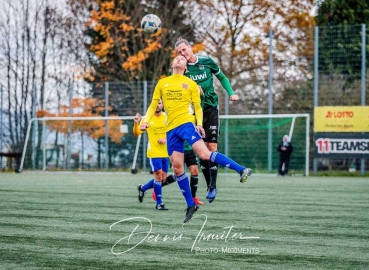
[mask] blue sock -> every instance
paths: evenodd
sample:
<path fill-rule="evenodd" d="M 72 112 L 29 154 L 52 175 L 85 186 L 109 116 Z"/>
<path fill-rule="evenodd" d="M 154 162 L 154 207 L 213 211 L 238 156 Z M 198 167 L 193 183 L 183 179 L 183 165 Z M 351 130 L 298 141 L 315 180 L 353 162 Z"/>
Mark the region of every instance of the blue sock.
<path fill-rule="evenodd" d="M 234 170 L 239 173 L 245 169 L 246 168 L 242 166 L 236 162 L 226 156 L 225 155 L 218 152 L 212 152 L 210 156 L 210 161 L 217 163 L 223 166 Z"/>
<path fill-rule="evenodd" d="M 156 181 L 154 181 L 154 190 L 156 197 L 156 205 L 162 204 L 162 182 Z"/>
<path fill-rule="evenodd" d="M 176 175 L 176 179 L 179 187 L 187 203 L 188 208 L 189 207 L 192 207 L 195 203 L 193 199 L 190 187 L 189 180 L 186 174 L 186 173 L 181 174 L 183 175 L 177 176 Z"/>
<path fill-rule="evenodd" d="M 145 184 L 141 186 L 142 191 L 145 192 L 145 191 L 154 187 L 154 179 L 152 179 Z"/>

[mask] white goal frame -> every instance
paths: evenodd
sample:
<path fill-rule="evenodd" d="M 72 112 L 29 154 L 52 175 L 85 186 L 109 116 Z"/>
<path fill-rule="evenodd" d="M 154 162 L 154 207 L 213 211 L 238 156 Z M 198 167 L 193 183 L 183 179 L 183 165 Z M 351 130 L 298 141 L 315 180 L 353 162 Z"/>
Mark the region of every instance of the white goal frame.
<path fill-rule="evenodd" d="M 310 114 L 271 114 L 273 115 L 265 114 L 257 114 L 255 115 L 220 115 L 219 118 L 222 119 L 258 119 L 267 118 L 271 119 L 292 118 L 291 126 L 289 132 L 290 141 L 292 139 L 295 121 L 297 117 L 306 118 L 306 124 L 305 131 L 306 135 L 305 140 L 305 176 L 309 176 L 309 149 L 310 145 L 309 141 L 310 133 Z M 43 136 L 45 135 L 46 125 L 46 121 L 55 120 L 67 121 L 80 120 L 106 120 L 104 121 L 113 120 L 134 120 L 134 116 L 113 116 L 111 117 L 52 117 L 36 118 L 32 118 L 29 123 L 25 139 L 19 171 L 22 171 L 24 163 L 27 146 L 30 137 L 31 127 L 35 121 L 41 121 L 43 129 Z M 227 155 L 228 153 L 228 134 L 227 130 L 228 126 L 226 121 L 224 129 L 226 133 L 221 135 L 225 140 L 225 147 L 224 154 Z M 132 169 L 136 169 L 136 161 L 139 148 L 140 136 L 137 141 L 133 160 Z M 43 153 L 43 171 L 47 170 L 46 169 L 46 153 L 45 138 L 42 138 L 43 145 L 42 149 Z M 271 164 L 272 152 L 274 148 L 271 141 L 272 141 L 271 136 L 268 145 L 268 164 Z M 146 153 L 146 141 L 144 138 L 144 146 L 143 153 Z M 107 162 L 105 165 L 107 169 Z M 107 136 L 107 133 L 104 135 Z"/>
<path fill-rule="evenodd" d="M 42 121 L 43 125 L 43 131 L 47 130 L 46 129 L 46 121 L 55 120 L 67 121 L 80 120 L 107 120 L 105 121 L 112 120 L 133 120 L 135 116 L 122 116 L 100 117 L 75 117 L 71 116 L 73 117 L 53 117 L 33 118 L 31 119 L 28 126 L 23 149 L 21 161 L 18 171 L 21 172 L 23 168 L 26 151 L 31 129 L 33 122 L 38 121 Z M 43 171 L 47 170 L 46 169 L 46 153 L 45 141 L 43 137 Z M 106 137 L 108 136 L 107 131 L 105 135 Z M 105 167 L 107 167 L 107 163 L 106 162 Z M 43 132 L 44 136 L 45 132 Z"/>

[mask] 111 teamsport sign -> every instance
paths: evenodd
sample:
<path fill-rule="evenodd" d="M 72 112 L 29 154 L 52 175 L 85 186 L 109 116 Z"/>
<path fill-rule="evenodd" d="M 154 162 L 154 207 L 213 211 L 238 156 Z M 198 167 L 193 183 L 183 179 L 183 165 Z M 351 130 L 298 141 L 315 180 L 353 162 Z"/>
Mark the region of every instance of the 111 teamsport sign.
<path fill-rule="evenodd" d="M 369 106 L 352 106 L 348 107 L 338 106 L 329 106 L 327 107 L 316 107 L 314 113 L 314 148 L 315 157 L 341 157 L 346 156 L 352 158 L 358 158 L 369 157 L 369 133 L 369 119 Z"/>

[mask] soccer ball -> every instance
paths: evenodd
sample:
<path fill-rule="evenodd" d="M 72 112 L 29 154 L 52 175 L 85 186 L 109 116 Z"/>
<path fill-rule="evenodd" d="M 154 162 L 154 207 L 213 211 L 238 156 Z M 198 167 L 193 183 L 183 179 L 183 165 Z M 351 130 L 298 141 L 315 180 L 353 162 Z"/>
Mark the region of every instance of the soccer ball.
<path fill-rule="evenodd" d="M 148 33 L 156 33 L 161 27 L 161 21 L 159 17 L 153 14 L 149 14 L 145 16 L 144 16 L 141 22 L 141 26 L 144 31 Z"/>

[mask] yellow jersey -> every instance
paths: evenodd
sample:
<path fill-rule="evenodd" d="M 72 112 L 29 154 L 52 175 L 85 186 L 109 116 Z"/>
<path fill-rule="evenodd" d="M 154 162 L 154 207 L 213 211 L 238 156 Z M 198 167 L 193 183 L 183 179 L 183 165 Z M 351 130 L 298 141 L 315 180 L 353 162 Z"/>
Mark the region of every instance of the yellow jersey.
<path fill-rule="evenodd" d="M 168 157 L 167 147 L 166 143 L 164 144 L 159 144 L 158 141 L 160 139 L 166 138 L 166 128 L 167 116 L 165 112 L 161 112 L 160 116 L 153 115 L 148 122 L 149 128 L 146 129 L 148 135 L 147 158 L 164 158 Z M 144 132 L 139 129 L 139 125 L 135 123 L 133 129 L 133 133 L 136 137 L 140 135 Z M 144 116 L 139 124 L 142 124 L 145 118 Z"/>
<path fill-rule="evenodd" d="M 143 122 L 149 123 L 148 119 L 150 119 L 155 112 L 155 110 L 160 99 L 162 99 L 165 110 L 168 116 L 166 131 L 169 131 L 185 123 L 189 123 L 190 122 L 202 126 L 203 118 L 199 88 L 194 81 L 180 74 L 174 74 L 170 76 L 162 79 L 157 84 L 154 90 L 152 101 L 147 111 Z"/>

